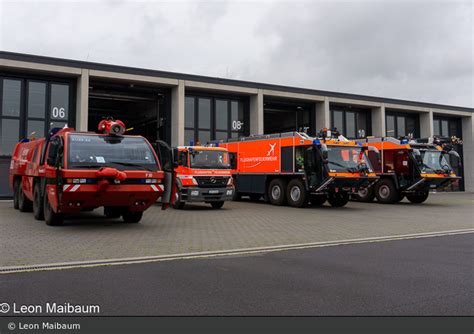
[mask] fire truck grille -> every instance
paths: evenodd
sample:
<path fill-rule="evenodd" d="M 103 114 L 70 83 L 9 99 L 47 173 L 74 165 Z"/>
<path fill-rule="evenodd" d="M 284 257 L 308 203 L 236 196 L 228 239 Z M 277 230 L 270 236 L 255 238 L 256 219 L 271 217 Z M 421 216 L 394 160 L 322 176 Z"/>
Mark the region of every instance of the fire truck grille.
<path fill-rule="evenodd" d="M 193 177 L 195 178 L 199 186 L 205 188 L 213 188 L 226 187 L 229 177 L 217 176 L 197 176 Z"/>

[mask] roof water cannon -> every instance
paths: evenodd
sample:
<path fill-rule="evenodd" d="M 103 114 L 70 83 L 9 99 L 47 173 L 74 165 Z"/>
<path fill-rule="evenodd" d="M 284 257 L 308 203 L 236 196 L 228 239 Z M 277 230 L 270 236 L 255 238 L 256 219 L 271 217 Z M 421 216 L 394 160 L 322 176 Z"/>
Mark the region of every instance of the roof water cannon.
<path fill-rule="evenodd" d="M 98 130 L 99 132 L 113 136 L 120 136 L 124 134 L 125 130 L 126 130 L 125 125 L 122 121 L 118 120 L 114 120 L 112 117 L 108 117 L 108 118 L 101 121 L 98 126 Z"/>

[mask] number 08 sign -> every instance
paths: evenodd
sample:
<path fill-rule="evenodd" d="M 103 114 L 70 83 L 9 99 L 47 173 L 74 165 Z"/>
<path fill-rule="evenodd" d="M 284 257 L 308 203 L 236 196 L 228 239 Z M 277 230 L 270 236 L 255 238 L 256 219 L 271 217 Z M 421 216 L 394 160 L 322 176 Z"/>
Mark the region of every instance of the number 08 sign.
<path fill-rule="evenodd" d="M 51 118 L 54 119 L 66 119 L 67 117 L 67 112 L 65 108 L 63 107 L 52 107 L 51 112 Z"/>

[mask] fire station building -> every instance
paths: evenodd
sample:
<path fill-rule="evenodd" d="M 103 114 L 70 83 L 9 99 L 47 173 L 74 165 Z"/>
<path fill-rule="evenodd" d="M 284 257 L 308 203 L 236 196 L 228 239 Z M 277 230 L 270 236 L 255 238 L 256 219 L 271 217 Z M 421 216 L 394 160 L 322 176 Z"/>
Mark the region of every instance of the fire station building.
<path fill-rule="evenodd" d="M 123 120 L 128 128 L 134 128 L 128 133 L 142 135 L 152 142 L 159 138 L 175 146 L 218 139 L 231 138 L 250 135 L 303 130 L 314 136 L 323 127 L 335 127 L 348 138 L 357 138 L 365 136 L 390 136 L 397 137 L 411 135 L 416 138 L 423 138 L 435 135 L 460 137 L 464 143 L 455 147 L 463 159 L 462 165 L 453 166 L 463 178 L 452 190 L 474 191 L 473 108 L 426 103 L 379 97 L 358 95 L 194 75 L 112 65 L 7 52 L 0 52 L 0 197 L 10 197 L 11 193 L 8 186 L 8 169 L 13 147 L 19 139 L 32 136 L 41 137 L 52 127 L 68 125 L 82 131 L 94 131 L 99 121 L 107 115 Z"/>

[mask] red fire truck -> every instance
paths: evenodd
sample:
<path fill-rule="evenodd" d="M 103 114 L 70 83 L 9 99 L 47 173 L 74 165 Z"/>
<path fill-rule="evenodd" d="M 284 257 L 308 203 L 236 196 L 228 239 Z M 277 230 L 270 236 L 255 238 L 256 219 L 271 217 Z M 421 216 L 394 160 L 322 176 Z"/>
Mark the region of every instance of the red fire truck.
<path fill-rule="evenodd" d="M 423 143 L 405 138 L 397 139 L 390 137 L 366 138 L 363 146 L 376 148 L 381 154 L 376 156 L 369 155 L 375 171 L 380 178 L 373 188 L 361 190 L 355 197 L 355 199 L 368 202 L 376 198 L 379 203 L 398 203 L 405 197 L 411 202 L 416 203 L 422 203 L 428 198 L 429 190 L 443 188 L 460 179 L 454 172 L 447 159 L 448 154 L 459 160 L 459 154 L 446 146 L 444 150 L 441 146 L 427 142 Z"/>
<path fill-rule="evenodd" d="M 32 210 L 36 219 L 40 220 L 44 219 L 48 225 L 59 225 L 63 223 L 64 215 L 104 207 L 105 217 L 115 218 L 122 217 L 126 223 L 136 223 L 140 221 L 145 210 L 162 197 L 163 209 L 169 206 L 172 195 L 174 180 L 172 151 L 166 143 L 160 142 L 162 157 L 167 159 L 169 166 L 161 166 L 159 158 L 148 141 L 144 137 L 124 135 L 125 125 L 120 121 L 109 118 L 100 122 L 98 133 L 78 132 L 71 128 L 53 129 L 46 138 L 31 140 L 23 140 L 15 146 L 11 162 L 9 179 L 14 195 L 14 208 L 24 212 Z"/>
<path fill-rule="evenodd" d="M 177 187 L 176 198 L 173 208 L 182 209 L 186 202 L 201 202 L 210 203 L 213 208 L 218 209 L 222 207 L 225 201 L 232 200 L 234 192 L 228 151 L 224 148 L 220 147 L 202 146 L 182 146 L 178 148 L 178 166 L 176 170 Z"/>
<path fill-rule="evenodd" d="M 336 133 L 324 129 L 320 134 L 319 138 L 313 138 L 302 132 L 293 132 L 278 134 L 254 136 L 229 140 L 219 144 L 229 150 L 233 164 L 233 173 L 236 190 L 236 197 L 243 195 L 249 195 L 253 200 L 262 196 L 272 204 L 277 205 L 283 205 L 287 203 L 294 207 L 304 207 L 310 202 L 314 205 L 321 205 L 328 201 L 333 207 L 343 206 L 349 201 L 349 195 L 369 186 L 377 180 L 366 154 L 367 148 L 360 145 L 354 141 L 350 141 Z"/>

